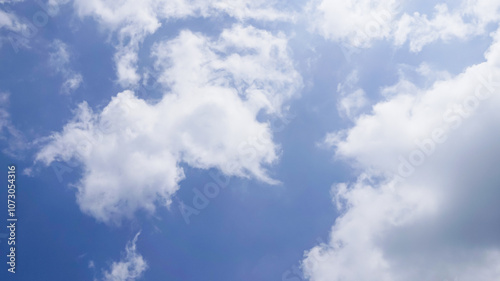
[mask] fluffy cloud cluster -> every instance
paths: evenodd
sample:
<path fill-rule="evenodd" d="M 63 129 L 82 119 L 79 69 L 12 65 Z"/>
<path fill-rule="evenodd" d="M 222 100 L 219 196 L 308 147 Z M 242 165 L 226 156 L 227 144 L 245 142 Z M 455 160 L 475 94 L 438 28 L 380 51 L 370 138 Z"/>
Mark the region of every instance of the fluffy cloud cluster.
<path fill-rule="evenodd" d="M 147 270 L 147 263 L 142 256 L 142 255 L 137 252 L 136 245 L 138 237 L 141 233 L 137 233 L 133 240 L 128 242 L 125 249 L 125 255 L 121 261 L 117 262 L 113 262 L 110 269 L 104 272 L 104 276 L 103 281 L 132 281 L 136 280 L 142 276 L 143 272 Z M 91 262 L 92 267 L 95 266 Z"/>
<path fill-rule="evenodd" d="M 409 81 L 401 81 L 390 89 L 393 94 L 374 106 L 371 114 L 358 117 L 353 127 L 343 132 L 330 134 L 325 141 L 336 148 L 336 157 L 349 161 L 362 172 L 355 183 L 333 185 L 334 202 L 343 214 L 335 221 L 328 244 L 319 245 L 307 252 L 303 265 L 306 276 L 313 281 L 416 280 L 481 280 L 490 281 L 497 280 L 500 275 L 500 235 L 498 207 L 500 203 L 500 179 L 498 171 L 500 164 L 500 132 L 498 122 L 500 115 L 500 38 L 498 32 L 494 36 L 494 42 L 485 55 L 485 62 L 469 67 L 457 76 L 439 79 L 427 88 L 408 87 Z"/>
<path fill-rule="evenodd" d="M 341 42 L 351 47 L 369 47 L 374 40 L 386 39 L 393 41 L 396 46 L 400 46 L 408 42 L 411 52 L 419 52 L 424 46 L 437 40 L 446 41 L 453 39 L 465 39 L 485 32 L 489 23 L 498 22 L 500 18 L 499 3 L 493 0 L 465 0 L 454 7 L 450 7 L 446 4 L 437 4 L 432 15 L 422 14 L 418 12 L 410 12 L 408 6 L 393 0 L 350 0 L 346 1 L 310 0 L 308 8 L 311 19 L 310 23 L 313 30 L 328 39 Z"/>
<path fill-rule="evenodd" d="M 241 21 L 249 19 L 264 20 L 290 20 L 292 16 L 275 8 L 275 2 L 260 0 L 256 1 L 240 0 L 236 1 L 218 0 L 207 1 L 203 0 L 188 1 L 184 0 L 173 1 L 153 0 L 142 1 L 136 0 L 117 1 L 101 0 L 75 0 L 75 8 L 81 17 L 89 16 L 95 18 L 104 28 L 116 33 L 119 41 L 115 58 L 118 83 L 125 87 L 134 86 L 140 81 L 141 77 L 137 70 L 138 57 L 137 53 L 145 37 L 156 32 L 161 25 L 162 21 L 180 19 L 188 17 L 211 17 L 227 15 Z"/>
<path fill-rule="evenodd" d="M 338 0 L 331 1 L 325 0 L 311 0 L 308 5 L 308 12 L 311 18 L 310 23 L 313 29 L 325 38 L 337 41 L 341 41 L 353 46 L 358 47 L 368 46 L 373 39 L 382 39 L 388 37 L 391 32 L 391 24 L 395 18 L 397 13 L 397 6 L 395 0 L 350 0 L 346 1 Z"/>
<path fill-rule="evenodd" d="M 161 74 L 158 80 L 169 90 L 160 101 L 150 102 L 137 98 L 132 91 L 120 92 L 101 112 L 93 112 L 84 102 L 79 106 L 74 119 L 66 125 L 61 133 L 54 133 L 37 156 L 37 160 L 48 165 L 54 161 L 66 161 L 74 159 L 82 163 L 84 168 L 83 177 L 77 185 L 77 200 L 83 211 L 104 222 L 120 221 L 123 217 L 130 217 L 138 210 L 154 211 L 156 204 L 168 205 L 172 195 L 178 188 L 178 182 L 185 177 L 180 162 L 202 169 L 216 168 L 228 175 L 251 177 L 270 183 L 275 183 L 266 173 L 265 166 L 277 161 L 279 147 L 273 142 L 270 124 L 261 120 L 271 116 L 281 116 L 284 103 L 299 91 L 302 85 L 300 74 L 296 72 L 289 56 L 286 37 L 254 28 L 236 25 L 232 28 L 224 30 L 218 38 L 212 39 L 190 31 L 183 31 L 177 38 L 155 44 L 151 54 L 156 61 L 155 66 Z"/>

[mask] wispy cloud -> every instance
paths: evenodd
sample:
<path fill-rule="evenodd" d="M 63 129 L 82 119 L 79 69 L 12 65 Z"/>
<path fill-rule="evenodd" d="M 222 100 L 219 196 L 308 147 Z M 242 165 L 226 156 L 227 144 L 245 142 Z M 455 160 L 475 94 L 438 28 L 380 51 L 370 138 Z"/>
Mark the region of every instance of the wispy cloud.
<path fill-rule="evenodd" d="M 369 47 L 378 40 L 389 40 L 396 46 L 401 46 L 407 43 L 411 52 L 420 52 L 424 46 L 437 41 L 447 42 L 453 39 L 466 40 L 478 35 L 485 34 L 488 24 L 496 22 L 500 19 L 499 2 L 488 0 L 463 1 L 455 3 L 452 7 L 445 3 L 436 4 L 433 13 L 427 14 L 405 10 L 408 5 L 394 0 L 350 0 L 346 1 L 338 0 L 331 1 L 325 0 L 311 0 L 309 3 L 308 14 L 310 18 L 309 22 L 312 29 L 319 34 L 328 39 L 339 42 L 350 48 L 364 48 Z"/>
<path fill-rule="evenodd" d="M 59 40 L 54 40 L 51 45 L 52 50 L 49 55 L 49 64 L 53 67 L 55 71 L 61 75 L 65 80 L 61 87 L 61 93 L 65 94 L 69 94 L 75 90 L 80 86 L 83 81 L 83 78 L 81 74 L 76 72 L 70 67 L 71 57 L 71 53 L 65 43 Z"/>
<path fill-rule="evenodd" d="M 133 238 L 133 240 L 128 242 L 126 246 L 124 256 L 121 260 L 117 262 L 113 262 L 109 270 L 105 270 L 103 281 L 134 281 L 141 277 L 143 273 L 147 270 L 148 266 L 142 255 L 138 253 L 136 245 L 140 232 Z M 88 267 L 93 269 L 94 264 L 91 260 Z"/>
<path fill-rule="evenodd" d="M 105 1 L 99 0 L 93 1 L 77 0 L 74 5 L 81 17 L 89 16 L 97 20 L 101 26 L 115 34 L 117 38 L 115 60 L 118 84 L 126 88 L 134 88 L 140 80 L 140 75 L 137 68 L 138 60 L 138 52 L 144 39 L 158 30 L 164 21 L 169 20 L 181 19 L 189 17 L 216 17 L 222 15 L 227 15 L 239 21 L 245 21 L 251 19 L 263 21 L 287 21 L 292 20 L 293 14 L 282 9 L 276 9 L 274 1 L 251 1 L 246 0 L 230 1 L 222 0 L 206 1 L 202 0 L 190 1 L 183 0 L 179 1 L 159 1 L 155 0 L 139 1 L 134 0 L 120 1 Z"/>

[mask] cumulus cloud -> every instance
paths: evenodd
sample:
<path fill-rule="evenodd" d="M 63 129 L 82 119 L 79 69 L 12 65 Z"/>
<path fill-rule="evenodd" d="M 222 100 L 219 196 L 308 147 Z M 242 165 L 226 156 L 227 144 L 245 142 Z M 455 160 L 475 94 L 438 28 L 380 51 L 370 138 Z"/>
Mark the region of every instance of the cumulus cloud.
<path fill-rule="evenodd" d="M 167 206 L 184 175 L 180 162 L 201 169 L 216 168 L 230 176 L 251 177 L 270 183 L 277 183 L 267 173 L 265 167 L 278 160 L 279 146 L 274 143 L 269 123 L 264 120 L 269 117 L 282 115 L 284 105 L 302 88 L 301 76 L 295 71 L 287 50 L 287 38 L 254 28 L 237 25 L 223 31 L 219 38 L 209 38 L 201 34 L 184 31 L 175 39 L 158 43 L 152 48 L 152 56 L 156 61 L 155 66 L 161 74 L 159 80 L 168 90 L 160 101 L 152 102 L 137 98 L 132 91 L 121 92 L 101 111 L 95 112 L 83 102 L 76 111 L 74 119 L 64 126 L 62 132 L 54 133 L 35 159 L 48 165 L 57 160 L 67 161 L 73 159 L 81 162 L 84 168 L 83 177 L 77 185 L 77 199 L 81 209 L 101 221 L 116 222 L 131 216 L 138 210 L 154 211 L 157 204 Z"/>
<path fill-rule="evenodd" d="M 464 15 L 461 10 L 450 12 L 447 4 L 440 4 L 435 6 L 435 13 L 430 20 L 427 15 L 423 15 L 417 12 L 411 15 L 403 14 L 396 24 L 398 24 L 394 32 L 394 43 L 399 46 L 408 41 L 410 50 L 414 52 L 419 52 L 426 45 L 435 41 L 440 40 L 445 42 L 454 38 L 465 39 L 472 35 L 480 33 L 485 30 L 479 30 L 476 23 L 470 24 L 464 21 Z"/>
<path fill-rule="evenodd" d="M 267 1 L 261 0 L 255 1 L 241 0 L 235 1 L 217 0 L 207 1 L 201 0 L 189 1 L 185 0 L 171 1 L 149 0 L 145 1 L 131 0 L 122 1 L 84 0 L 76 0 L 74 6 L 81 17 L 89 16 L 95 18 L 103 28 L 116 33 L 118 38 L 117 51 L 114 58 L 115 59 L 118 83 L 124 87 L 133 87 L 139 82 L 141 77 L 137 69 L 138 57 L 137 53 L 143 40 L 149 35 L 154 34 L 162 24 L 163 21 L 179 19 L 190 17 L 209 17 L 227 15 L 241 21 L 249 19 L 266 20 L 291 20 L 292 14 L 276 9 L 274 1 Z"/>
<path fill-rule="evenodd" d="M 139 279 L 148 267 L 147 263 L 141 254 L 137 252 L 136 246 L 137 240 L 140 234 L 140 232 L 136 234 L 133 240 L 128 242 L 125 249 L 125 256 L 118 262 L 113 262 L 109 270 L 105 271 L 103 281 L 133 281 Z M 89 268 L 95 267 L 92 261 L 89 264 Z"/>
<path fill-rule="evenodd" d="M 426 45 L 439 40 L 445 42 L 455 38 L 464 40 L 486 32 L 488 24 L 500 21 L 499 2 L 489 0 L 464 0 L 456 6 L 451 8 L 445 3 L 435 5 L 433 15 L 407 11 L 405 4 L 400 4 L 394 0 L 354 0 L 344 1 L 310 0 L 308 11 L 312 30 L 328 39 L 343 43 L 350 47 L 369 47 L 376 40 L 390 40 L 398 47 L 408 43 L 410 51 L 419 52 Z"/>
<path fill-rule="evenodd" d="M 51 51 L 49 54 L 49 63 L 52 68 L 58 73 L 64 77 L 64 81 L 61 87 L 61 93 L 68 94 L 79 88 L 79 87 L 83 81 L 83 78 L 81 74 L 74 71 L 70 68 L 71 54 L 67 45 L 63 42 L 59 40 L 54 40 L 51 45 Z"/>
<path fill-rule="evenodd" d="M 16 51 L 18 46 L 27 46 L 27 38 L 29 34 L 30 30 L 28 25 L 14 13 L 8 10 L 3 7 L 0 7 L 0 44 L 3 44 L 5 40 L 11 44 Z M 6 1 L 0 2 L 1 6 L 6 5 L 13 4 L 20 1 Z"/>
<path fill-rule="evenodd" d="M 498 229 L 500 197 L 498 170 L 500 158 L 498 121 L 500 117 L 500 45 L 498 31 L 494 36 L 494 42 L 486 53 L 484 62 L 467 68 L 459 75 L 439 79 L 428 87 L 398 87 L 411 82 L 399 83 L 391 89 L 393 93 L 373 107 L 372 113 L 358 117 L 353 127 L 343 132 L 330 134 L 325 141 L 335 147 L 337 157 L 351 162 L 362 172 L 356 182 L 336 184 L 332 187 L 335 203 L 342 213 L 331 230 L 329 242 L 315 247 L 306 253 L 303 268 L 307 277 L 313 281 L 414 280 L 497 280 L 500 275 L 500 227 Z"/>

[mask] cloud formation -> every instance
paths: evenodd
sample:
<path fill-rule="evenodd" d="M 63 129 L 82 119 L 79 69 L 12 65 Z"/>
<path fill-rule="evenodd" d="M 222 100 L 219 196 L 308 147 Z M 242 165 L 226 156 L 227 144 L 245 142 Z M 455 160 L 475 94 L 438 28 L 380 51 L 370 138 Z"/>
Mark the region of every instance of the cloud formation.
<path fill-rule="evenodd" d="M 499 2 L 492 0 L 464 0 L 451 7 L 445 3 L 435 4 L 433 14 L 424 14 L 410 10 L 407 4 L 392 0 L 350 0 L 346 1 L 336 0 L 332 1 L 326 0 L 311 0 L 308 5 L 309 22 L 312 30 L 330 40 L 342 43 L 348 47 L 359 48 L 369 47 L 377 40 L 388 40 L 398 47 L 408 43 L 411 52 L 420 52 L 424 46 L 439 40 L 445 42 L 454 39 L 465 40 L 477 35 L 486 34 L 488 24 L 496 22 L 500 19 Z"/>
<path fill-rule="evenodd" d="M 7 12 L 1 9 L 0 10 L 0 29 L 4 28 L 11 31 L 19 32 L 25 29 L 26 27 L 15 14 Z"/>
<path fill-rule="evenodd" d="M 329 243 L 315 247 L 306 253 L 303 268 L 307 277 L 312 281 L 416 280 L 497 280 L 500 275 L 500 230 L 497 226 L 500 218 L 496 210 L 500 202 L 498 168 L 500 164 L 500 136 L 497 121 L 500 117 L 500 37 L 497 31 L 483 62 L 469 67 L 457 76 L 439 79 L 426 88 L 408 87 L 409 81 L 400 81 L 389 90 L 394 93 L 375 105 L 370 114 L 358 116 L 352 129 L 327 135 L 326 143 L 335 147 L 336 157 L 350 161 L 360 172 L 357 182 L 336 184 L 332 188 L 335 203 L 342 213 L 331 230 Z"/>
<path fill-rule="evenodd" d="M 156 61 L 155 66 L 161 73 L 159 80 L 168 90 L 160 101 L 155 102 L 139 99 L 130 91 L 120 92 L 102 111 L 94 112 L 83 102 L 76 111 L 74 119 L 64 126 L 62 132 L 54 133 L 35 158 L 49 166 L 54 161 L 68 161 L 74 158 L 84 166 L 83 176 L 77 185 L 77 199 L 82 211 L 104 222 L 118 222 L 124 218 L 130 218 L 138 210 L 154 211 L 157 204 L 167 206 L 184 176 L 180 163 L 203 169 L 216 168 L 229 176 L 252 177 L 270 184 L 277 182 L 267 175 L 265 167 L 275 162 L 279 154 L 279 146 L 274 143 L 270 125 L 266 120 L 275 116 L 281 116 L 284 106 L 302 87 L 301 77 L 296 71 L 288 54 L 287 37 L 254 28 L 237 25 L 223 31 L 219 37 L 214 39 L 189 31 L 184 31 L 175 39 L 158 43 L 152 48 L 152 56 Z"/>
<path fill-rule="evenodd" d="M 372 40 L 388 38 L 391 33 L 391 23 L 394 21 L 397 14 L 397 5 L 395 0 L 349 0 L 345 1 L 339 0 L 330 1 L 326 0 L 313 0 L 308 3 L 308 8 L 309 20 L 312 30 L 318 33 L 327 39 L 343 42 L 355 47 L 365 47 L 370 45 Z"/>
<path fill-rule="evenodd" d="M 76 0 L 74 4 L 78 14 L 82 17 L 91 17 L 97 20 L 104 29 L 116 34 L 118 41 L 114 59 L 116 64 L 117 82 L 124 87 L 135 87 L 142 78 L 137 69 L 138 57 L 138 51 L 144 39 L 158 30 L 164 21 L 180 19 L 191 17 L 213 17 L 226 15 L 242 22 L 249 19 L 264 20 L 290 20 L 292 15 L 276 8 L 274 1 L 266 1 L 260 0 L 256 1 L 240 0 L 236 1 L 216 0 L 207 1 L 201 0 L 189 1 L 185 0 L 173 1 L 148 0 L 144 1 L 132 0 L 121 1 L 85 0 Z"/>
<path fill-rule="evenodd" d="M 341 117 L 346 117 L 350 119 L 356 118 L 362 109 L 368 105 L 368 100 L 364 90 L 356 86 L 359 79 L 357 71 L 351 72 L 343 83 L 339 83 L 337 87 L 337 92 L 340 96 L 339 100 L 337 104 L 337 109 Z"/>
<path fill-rule="evenodd" d="M 137 252 L 136 246 L 137 240 L 140 234 L 140 232 L 136 234 L 133 240 L 128 242 L 125 249 L 125 256 L 118 262 L 113 262 L 109 270 L 105 271 L 103 281 L 134 281 L 142 276 L 143 272 L 147 270 L 148 266 L 142 255 Z M 89 267 L 94 266 L 93 262 L 89 263 Z"/>
<path fill-rule="evenodd" d="M 61 87 L 61 93 L 68 94 L 79 88 L 82 82 L 83 82 L 83 78 L 81 74 L 74 71 L 70 68 L 71 54 L 67 45 L 63 42 L 59 40 L 54 40 L 51 45 L 51 51 L 49 54 L 49 63 L 53 69 L 54 68 L 56 72 L 63 76 L 64 81 Z"/>

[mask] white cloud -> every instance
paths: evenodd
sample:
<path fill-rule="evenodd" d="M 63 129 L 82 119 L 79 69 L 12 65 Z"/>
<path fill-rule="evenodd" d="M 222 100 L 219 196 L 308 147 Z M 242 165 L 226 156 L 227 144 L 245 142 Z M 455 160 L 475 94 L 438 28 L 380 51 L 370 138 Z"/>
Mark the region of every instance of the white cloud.
<path fill-rule="evenodd" d="M 252 19 L 273 21 L 274 20 L 291 20 L 293 14 L 283 9 L 280 10 L 276 9 L 277 1 L 269 1 L 259 0 L 255 1 L 241 0 L 232 1 L 222 0 L 201 1 L 201 0 L 188 1 L 184 0 L 168 1 L 152 0 L 140 1 L 136 0 L 112 1 L 94 0 L 90 1 L 76 0 L 75 6 L 80 16 L 91 16 L 95 18 L 106 28 L 113 30 L 119 30 L 121 36 L 140 36 L 152 33 L 161 25 L 161 21 L 165 19 L 178 18 L 182 18 L 190 16 L 195 16 L 210 17 L 225 14 L 240 20 Z"/>
<path fill-rule="evenodd" d="M 139 75 L 137 72 L 137 53 L 141 44 L 145 37 L 155 32 L 161 25 L 160 21 L 163 17 L 167 18 L 174 17 L 182 18 L 190 14 L 192 10 L 182 1 L 158 1 L 154 0 L 142 1 L 126 0 L 128 1 L 101 1 L 103 0 L 83 1 L 77 0 L 74 4 L 77 11 L 80 17 L 90 16 L 96 19 L 104 29 L 117 33 L 118 38 L 117 51 L 115 55 L 115 59 L 118 83 L 124 87 L 132 86 L 138 83 L 139 79 Z"/>
<path fill-rule="evenodd" d="M 348 94 L 347 94 L 341 98 L 337 105 L 337 108 L 341 115 L 342 116 L 346 116 L 351 119 L 355 117 L 361 109 L 367 105 L 368 101 L 366 98 L 365 92 L 361 89 L 358 89 Z"/>
<path fill-rule="evenodd" d="M 470 8 L 465 8 L 466 10 L 457 10 L 450 12 L 446 4 L 439 4 L 435 6 L 435 13 L 432 19 L 428 19 L 427 15 L 423 15 L 419 13 L 414 13 L 413 15 L 403 14 L 396 24 L 398 24 L 394 32 L 394 43 L 399 46 L 409 41 L 409 47 L 412 52 L 419 52 L 426 45 L 438 40 L 445 42 L 455 38 L 462 39 L 466 39 L 473 35 L 484 32 L 484 26 L 478 26 L 477 20 L 472 23 L 464 22 L 464 13 Z"/>
<path fill-rule="evenodd" d="M 326 38 L 331 40 L 344 42 L 355 47 L 365 47 L 370 45 L 372 40 L 386 38 L 390 35 L 391 27 L 391 23 L 397 13 L 397 6 L 395 0 L 335 0 L 331 1 L 323 0 L 311 0 L 308 5 L 308 11 L 312 29 Z"/>
<path fill-rule="evenodd" d="M 185 177 L 180 162 L 202 169 L 216 168 L 228 175 L 254 178 L 269 183 L 276 183 L 267 174 L 265 167 L 278 159 L 279 146 L 274 143 L 269 123 L 257 120 L 257 115 L 268 116 L 280 116 L 284 105 L 302 86 L 300 75 L 296 72 L 288 55 L 287 38 L 254 28 L 237 26 L 223 31 L 218 39 L 210 39 L 200 34 L 184 31 L 175 39 L 155 44 L 152 53 L 157 70 L 163 73 L 159 80 L 171 90 L 158 102 L 150 102 L 137 98 L 131 90 L 120 93 L 100 112 L 94 112 L 84 103 L 79 106 L 74 119 L 65 126 L 62 132 L 53 134 L 47 144 L 37 155 L 37 160 L 49 164 L 56 160 L 67 161 L 74 158 L 83 164 L 84 174 L 77 186 L 78 191 L 77 198 L 81 209 L 101 221 L 116 222 L 131 216 L 138 210 L 154 211 L 156 204 L 168 205 L 172 195 L 178 188 L 178 182 Z"/>
<path fill-rule="evenodd" d="M 140 278 L 146 269 L 147 271 L 148 266 L 142 255 L 137 252 L 136 245 L 138 237 L 140 234 L 140 232 L 136 234 L 133 240 L 128 242 L 125 249 L 125 256 L 118 262 L 113 262 L 110 269 L 104 272 L 104 276 L 103 281 L 134 281 Z M 93 268 L 95 264 L 91 261 L 89 264 L 89 268 Z"/>
<path fill-rule="evenodd" d="M 56 39 L 52 42 L 51 46 L 52 52 L 49 53 L 49 61 L 52 66 L 58 71 L 63 72 L 70 61 L 70 54 L 68 50 L 68 46 L 64 43 L 61 41 Z"/>
<path fill-rule="evenodd" d="M 31 48 L 29 44 L 30 39 L 38 33 L 40 25 L 45 25 L 46 16 L 54 17 L 59 13 L 59 5 L 66 4 L 70 0 L 58 0 L 36 1 L 36 3 L 41 9 L 33 14 L 33 18 L 23 16 L 19 16 L 9 8 L 14 7 L 20 2 L 24 2 L 24 0 L 0 0 L 0 20 L 0 31 L 4 28 L 7 32 L 0 35 L 0 43 L 8 42 L 17 54 L 20 48 Z M 38 13 L 45 12 L 42 14 Z"/>
<path fill-rule="evenodd" d="M 74 91 L 79 88 L 83 81 L 83 78 L 81 74 L 77 73 L 71 73 L 66 79 L 61 87 L 61 92 L 64 93 L 70 93 Z"/>
<path fill-rule="evenodd" d="M 347 78 L 343 83 L 338 83 L 337 91 L 340 95 L 340 99 L 337 104 L 337 108 L 341 116 L 351 119 L 355 118 L 359 114 L 361 109 L 368 105 L 368 101 L 365 93 L 363 89 L 359 88 L 355 85 L 359 80 L 357 71 L 353 71 Z"/>
<path fill-rule="evenodd" d="M 20 32 L 26 29 L 27 28 L 26 24 L 22 23 L 18 17 L 15 14 L 6 12 L 6 11 L 0 9 L 0 28 L 4 28 L 8 30 L 16 32 Z"/>
<path fill-rule="evenodd" d="M 413 52 L 419 52 L 426 45 L 439 40 L 445 42 L 455 38 L 465 40 L 480 34 L 484 34 L 487 30 L 487 25 L 500 20 L 499 2 L 492 0 L 464 0 L 451 9 L 444 3 L 435 5 L 433 16 L 416 12 L 405 12 L 406 5 L 393 0 L 354 0 L 344 1 L 310 0 L 308 12 L 312 29 L 319 34 L 328 39 L 343 43 L 350 47 L 369 47 L 376 40 L 391 40 L 397 47 L 409 42 L 409 49 Z"/>
<path fill-rule="evenodd" d="M 12 1 L 0 1 L 0 5 L 3 5 L 0 8 L 0 31 L 2 31 L 2 34 L 0 34 L 0 45 L 4 43 L 4 42 L 8 42 L 14 49 L 17 53 L 18 47 L 27 47 L 29 38 L 32 34 L 33 28 L 25 19 L 21 18 L 13 12 L 3 7 L 13 5 L 24 0 L 14 0 Z"/>
<path fill-rule="evenodd" d="M 198 1 L 201 2 L 206 3 L 202 15 L 206 17 L 209 17 L 214 14 L 223 13 L 242 21 L 249 19 L 253 19 L 263 21 L 293 21 L 296 17 L 293 11 L 287 11 L 286 5 L 279 5 L 280 1 L 274 0 L 271 1 L 261 0 L 250 1 L 246 0 L 213 0 L 211 1 Z"/>
<path fill-rule="evenodd" d="M 429 81 L 434 82 L 437 80 L 447 80 L 451 78 L 451 74 L 449 72 L 437 69 L 436 68 L 436 67 L 431 65 L 427 63 L 421 63 L 416 70 L 417 73 L 424 77 Z"/>
<path fill-rule="evenodd" d="M 137 0 L 115 1 L 91 0 L 76 0 L 75 5 L 78 14 L 82 17 L 89 16 L 95 18 L 103 28 L 116 33 L 118 37 L 117 51 L 115 55 L 115 59 L 118 82 L 122 87 L 134 87 L 141 79 L 137 69 L 138 57 L 137 53 L 143 41 L 147 36 L 155 33 L 162 24 L 162 21 L 192 17 L 211 17 L 225 14 L 238 20 L 243 21 L 248 19 L 267 20 L 291 20 L 292 16 L 288 13 L 274 8 L 274 2 L 260 0 L 256 1 L 240 0 L 236 1 L 216 0 L 209 1 L 201 0 L 190 1 L 184 0 L 169 1 L 151 0 L 141 1 Z"/>
<path fill-rule="evenodd" d="M 59 5 L 63 5 L 68 3 L 71 0 L 48 0 L 48 5 L 54 8 L 58 8 Z"/>
<path fill-rule="evenodd" d="M 0 141 L 6 144 L 5 148 L 1 151 L 5 154 L 11 157 L 18 158 L 22 157 L 21 152 L 27 148 L 28 144 L 27 144 L 23 134 L 12 124 L 11 117 L 8 108 L 10 101 L 10 94 L 6 92 L 0 92 Z"/>
<path fill-rule="evenodd" d="M 52 50 L 49 54 L 49 63 L 54 70 L 63 76 L 65 80 L 61 87 L 61 93 L 68 94 L 79 88 L 83 80 L 82 74 L 78 73 L 71 69 L 70 65 L 71 57 L 72 56 L 69 50 L 67 45 L 63 42 L 59 40 L 54 40 L 51 45 Z"/>
<path fill-rule="evenodd" d="M 428 88 L 419 88 L 414 85 L 411 92 L 397 92 L 398 87 L 391 88 L 394 93 L 374 106 L 371 114 L 359 117 L 351 129 L 329 136 L 326 141 L 336 147 L 336 156 L 350 161 L 363 172 L 355 183 L 333 185 L 334 202 L 343 213 L 336 221 L 331 231 L 329 243 L 317 246 L 306 253 L 303 268 L 308 278 L 315 281 L 416 280 L 497 280 L 500 275 L 500 231 L 498 227 L 500 199 L 498 168 L 500 160 L 498 121 L 500 117 L 500 45 L 498 31 L 492 45 L 485 55 L 485 62 L 469 67 L 457 76 L 439 79 Z"/>

